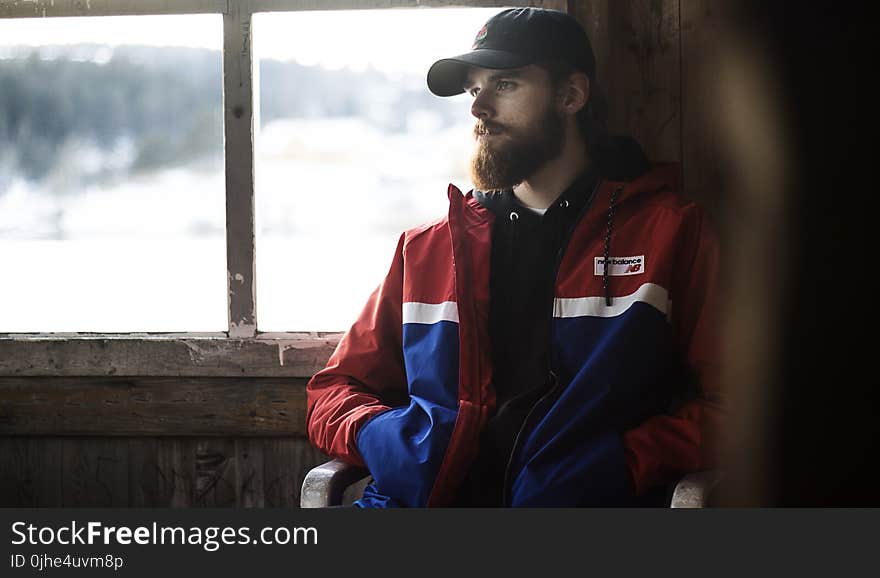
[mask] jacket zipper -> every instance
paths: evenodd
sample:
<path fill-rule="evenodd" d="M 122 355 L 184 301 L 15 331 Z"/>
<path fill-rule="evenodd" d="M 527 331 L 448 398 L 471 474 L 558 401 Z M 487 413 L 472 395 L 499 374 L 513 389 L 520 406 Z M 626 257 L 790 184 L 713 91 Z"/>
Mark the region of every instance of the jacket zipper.
<path fill-rule="evenodd" d="M 559 270 L 570 240 L 581 221 L 589 210 L 602 182 L 600 177 L 594 187 L 589 198 L 577 216 L 571 228 L 567 233 L 557 254 L 553 278 L 552 293 L 550 302 L 550 324 L 551 328 L 548 345 L 547 368 L 548 374 L 554 382 L 553 386 L 535 402 L 526 415 L 514 439 L 514 443 L 507 460 L 506 464 L 502 489 L 502 506 L 509 506 L 510 494 L 510 471 L 514 457 L 517 451 L 521 437 L 535 411 L 548 397 L 559 389 L 561 383 L 553 370 L 549 352 L 552 352 L 553 343 L 552 332 L 552 324 L 556 286 L 558 281 Z"/>
<path fill-rule="evenodd" d="M 528 412 L 514 439 L 514 443 L 507 461 L 504 477 L 502 503 L 503 506 L 509 506 L 510 494 L 510 481 L 509 477 L 513 458 L 518 448 L 521 437 L 537 408 L 543 404 L 543 402 L 553 396 L 560 388 L 560 382 L 553 371 L 551 369 L 550 374 L 554 383 L 552 387 L 538 399 Z"/>

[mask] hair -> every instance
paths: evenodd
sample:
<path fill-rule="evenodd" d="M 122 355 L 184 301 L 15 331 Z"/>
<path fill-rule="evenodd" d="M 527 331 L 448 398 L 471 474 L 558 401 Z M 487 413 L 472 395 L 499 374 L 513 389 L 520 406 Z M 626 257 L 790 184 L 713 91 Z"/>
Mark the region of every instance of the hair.
<path fill-rule="evenodd" d="M 586 142 L 591 155 L 599 156 L 604 149 L 608 138 L 607 120 L 608 112 L 607 102 L 603 92 L 595 79 L 591 77 L 590 80 L 588 101 L 576 116 L 577 125 L 583 138 Z M 553 86 L 558 87 L 573 73 L 582 71 L 563 61 L 550 61 L 537 64 L 547 72 Z"/>

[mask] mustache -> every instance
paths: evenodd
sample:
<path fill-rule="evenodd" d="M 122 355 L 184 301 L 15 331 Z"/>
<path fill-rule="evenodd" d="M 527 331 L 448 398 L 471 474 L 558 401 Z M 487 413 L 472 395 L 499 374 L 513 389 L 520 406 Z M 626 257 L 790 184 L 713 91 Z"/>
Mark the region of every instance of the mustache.
<path fill-rule="evenodd" d="M 493 121 L 481 121 L 476 122 L 473 131 L 474 138 L 476 137 L 487 134 L 491 135 L 500 133 L 504 131 L 504 126 Z"/>

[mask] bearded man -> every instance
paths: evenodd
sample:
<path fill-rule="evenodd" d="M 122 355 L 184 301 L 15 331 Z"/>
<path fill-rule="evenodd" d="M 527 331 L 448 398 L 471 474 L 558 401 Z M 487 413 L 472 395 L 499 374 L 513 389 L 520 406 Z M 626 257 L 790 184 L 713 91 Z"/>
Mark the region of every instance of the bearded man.
<path fill-rule="evenodd" d="M 650 164 L 635 140 L 607 135 L 603 100 L 595 81 L 595 60 L 586 33 L 575 19 L 559 11 L 521 7 L 495 14 L 478 33 L 471 53 L 437 61 L 428 72 L 428 88 L 438 96 L 470 93 L 476 145 L 470 169 L 476 189 L 465 195 L 450 184 L 448 216 L 402 234 L 389 272 L 324 368 L 308 384 L 308 433 L 314 445 L 330 455 L 368 468 L 373 480 L 356 504 L 363 507 L 418 506 L 607 506 L 663 504 L 668 485 L 682 475 L 713 466 L 710 436 L 718 411 L 714 308 L 717 244 L 703 210 L 677 196 L 677 164 Z"/>

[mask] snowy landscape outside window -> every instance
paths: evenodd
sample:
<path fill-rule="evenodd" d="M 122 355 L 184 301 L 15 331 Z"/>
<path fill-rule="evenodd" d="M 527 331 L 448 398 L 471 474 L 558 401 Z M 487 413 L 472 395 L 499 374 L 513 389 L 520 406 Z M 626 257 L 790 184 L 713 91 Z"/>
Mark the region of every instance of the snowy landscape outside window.
<path fill-rule="evenodd" d="M 210 14 L 0 20 L 0 268 L 15 274 L 16 282 L 0 284 L 0 333 L 67 332 L 223 332 L 227 327 L 223 144 L 222 16 Z M 401 231 L 445 214 L 446 189 L 450 181 L 466 191 L 471 187 L 466 170 L 472 122 L 465 97 L 438 99 L 424 85 L 425 72 L 435 59 L 468 50 L 474 33 L 499 7 L 262 13 L 253 15 L 255 104 L 260 103 L 255 129 L 256 299 L 260 331 L 344 331 L 386 271 Z"/>
<path fill-rule="evenodd" d="M 256 14 L 254 18 L 255 56 L 259 58 L 260 131 L 256 138 L 256 251 L 258 328 L 262 331 L 316 330 L 337 331 L 347 329 L 388 269 L 399 235 L 405 230 L 447 214 L 447 188 L 450 181 L 466 192 L 472 187 L 466 169 L 472 145 L 471 131 L 473 124 L 466 95 L 445 99 L 430 94 L 425 85 L 426 70 L 439 58 L 467 50 L 480 27 L 496 9 L 410 9 L 349 12 L 308 12 Z"/>
<path fill-rule="evenodd" d="M 209 14 L 0 20 L 0 270 L 16 281 L 0 283 L 0 332 L 89 332 L 224 331 L 227 325 L 221 60 L 222 16 Z"/>

